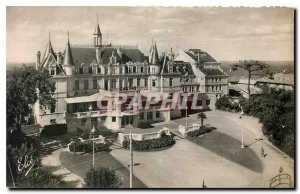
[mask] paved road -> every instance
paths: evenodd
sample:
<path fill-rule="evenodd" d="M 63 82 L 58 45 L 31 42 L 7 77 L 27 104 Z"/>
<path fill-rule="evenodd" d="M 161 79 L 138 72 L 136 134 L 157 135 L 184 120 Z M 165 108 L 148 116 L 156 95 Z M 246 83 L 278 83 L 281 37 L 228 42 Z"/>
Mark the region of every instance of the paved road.
<path fill-rule="evenodd" d="M 254 140 L 262 137 L 261 126 L 255 118 L 244 116 L 241 120 L 238 114 L 216 111 L 206 112 L 208 118 L 205 123 L 217 127 L 217 131 L 207 134 L 192 141 L 186 139 L 178 140 L 172 148 L 158 152 L 134 152 L 134 161 L 142 164 L 134 168 L 134 174 L 149 187 L 154 188 L 165 187 L 165 188 L 188 187 L 201 187 L 203 179 L 208 187 L 215 188 L 226 188 L 230 187 L 241 188 L 265 188 L 269 187 L 269 179 L 276 175 L 281 165 L 286 173 L 288 173 L 293 176 L 294 161 L 265 140 L 260 141 Z M 129 159 L 127 150 L 118 149 L 110 153 L 125 166 Z M 172 128 L 177 128 L 179 123 L 185 125 L 185 119 L 182 118 L 163 125 Z M 244 127 L 244 142 L 247 147 L 244 149 L 240 149 L 241 127 Z M 260 150 L 263 146 L 267 156 L 264 158 L 260 156 Z M 189 124 L 195 122 L 197 116 L 189 116 Z"/>
<path fill-rule="evenodd" d="M 125 167 L 108 153 L 109 152 L 100 152 L 95 154 L 95 168 L 105 167 L 110 169 L 115 170 L 116 174 L 120 179 L 121 184 L 119 188 L 129 188 L 129 171 L 126 164 L 126 167 Z M 92 154 L 86 154 L 74 156 L 73 153 L 67 152 L 62 152 L 60 155 L 60 160 L 62 164 L 66 168 L 79 176 L 84 178 L 87 171 L 91 168 L 92 162 Z M 134 176 L 133 179 L 133 186 L 136 188 L 146 188 L 145 184 L 139 180 Z"/>

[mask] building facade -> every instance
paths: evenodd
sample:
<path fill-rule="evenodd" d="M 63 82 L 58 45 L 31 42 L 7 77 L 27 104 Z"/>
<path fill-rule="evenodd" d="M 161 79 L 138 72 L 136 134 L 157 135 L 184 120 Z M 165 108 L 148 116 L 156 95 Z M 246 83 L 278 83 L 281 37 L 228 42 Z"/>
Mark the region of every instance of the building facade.
<path fill-rule="evenodd" d="M 176 99 L 176 106 L 171 108 L 170 104 L 166 104 L 166 107 L 161 108 L 161 101 L 167 96 L 172 99 L 172 93 L 180 93 L 187 92 L 191 93 L 198 92 L 199 85 L 196 81 L 196 75 L 189 75 L 187 80 L 183 74 L 185 70 L 182 66 L 175 63 L 175 56 L 171 49 L 170 54 L 164 53 L 160 58 L 158 54 L 156 43 L 152 43 L 148 58 L 137 47 L 106 44 L 102 44 L 102 34 L 98 23 L 93 34 L 93 45 L 70 45 L 69 35 L 64 52 L 54 52 L 50 38 L 42 57 L 40 51 L 37 52 L 36 69 L 48 71 L 56 85 L 56 89 L 54 96 L 56 100 L 56 105 L 46 110 L 41 110 L 37 101 L 34 111 L 36 122 L 42 126 L 58 123 L 66 123 L 69 131 L 75 130 L 79 128 L 89 130 L 93 127 L 99 130 L 103 129 L 118 130 L 124 128 L 128 125 L 137 126 L 142 123 L 150 123 L 170 120 L 181 116 L 180 103 L 182 98 Z M 128 109 L 128 105 L 137 94 L 142 100 L 142 106 L 145 106 L 147 96 L 157 94 L 162 96 L 156 104 L 151 104 L 148 110 L 136 106 L 132 106 Z M 128 97 L 125 103 L 115 103 L 115 97 L 124 94 Z M 196 89 L 186 90 L 187 86 L 191 86 Z M 101 96 L 101 108 L 98 103 Z M 202 103 L 204 109 L 207 103 Z"/>
<path fill-rule="evenodd" d="M 228 76 L 223 70 L 220 66 L 220 62 L 219 62 L 208 53 L 200 49 L 189 49 L 188 51 L 180 50 L 178 54 L 175 59 L 175 64 L 186 64 L 187 68 L 190 72 L 186 74 L 190 76 L 190 82 L 196 84 L 190 85 L 186 85 L 188 86 L 182 89 L 193 92 L 199 92 L 207 95 L 207 98 L 210 99 L 210 107 L 213 108 L 215 103 L 217 99 L 223 95 L 227 95 L 229 93 L 228 82 Z"/>

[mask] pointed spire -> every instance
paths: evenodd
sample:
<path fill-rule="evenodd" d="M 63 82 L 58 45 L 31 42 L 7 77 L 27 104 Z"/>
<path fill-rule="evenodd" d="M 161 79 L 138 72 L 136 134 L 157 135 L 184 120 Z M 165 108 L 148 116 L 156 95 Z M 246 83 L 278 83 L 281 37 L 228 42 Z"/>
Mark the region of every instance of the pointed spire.
<path fill-rule="evenodd" d="M 54 52 L 51 42 L 51 35 L 49 31 L 49 38 L 48 43 L 45 54 L 50 54 L 48 53 L 54 54 Z"/>
<path fill-rule="evenodd" d="M 159 63 L 158 50 L 157 52 L 156 41 L 154 44 L 153 51 L 152 60 L 152 64 L 158 64 Z"/>
<path fill-rule="evenodd" d="M 69 40 L 69 29 L 68 31 L 68 40 L 66 46 L 66 48 L 64 54 L 63 66 L 65 66 L 74 65 L 72 55 L 71 48 Z"/>
<path fill-rule="evenodd" d="M 101 30 L 100 30 L 98 18 L 98 13 L 97 15 L 97 23 L 94 33 L 94 35 L 98 35 L 102 36 Z"/>

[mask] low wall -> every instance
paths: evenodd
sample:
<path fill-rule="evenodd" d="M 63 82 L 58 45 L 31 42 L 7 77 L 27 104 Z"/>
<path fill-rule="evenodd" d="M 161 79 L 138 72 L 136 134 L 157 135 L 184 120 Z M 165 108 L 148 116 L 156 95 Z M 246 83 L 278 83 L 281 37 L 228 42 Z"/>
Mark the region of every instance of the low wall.
<path fill-rule="evenodd" d="M 140 141 L 152 139 L 156 139 L 161 137 L 161 135 L 163 132 L 168 135 L 171 135 L 170 130 L 169 128 L 163 127 L 163 129 L 159 130 L 160 131 L 150 133 L 146 133 L 140 134 L 132 133 L 132 139 L 138 141 Z M 125 133 L 118 133 L 118 140 L 120 144 L 123 144 L 123 141 L 130 138 L 130 134 L 129 133 L 123 134 Z"/>
<path fill-rule="evenodd" d="M 192 123 L 194 124 L 191 126 L 187 126 L 179 125 L 179 128 L 178 129 L 181 134 L 185 137 L 186 137 L 186 135 L 188 132 L 198 130 L 200 127 L 200 125 L 196 123 Z"/>

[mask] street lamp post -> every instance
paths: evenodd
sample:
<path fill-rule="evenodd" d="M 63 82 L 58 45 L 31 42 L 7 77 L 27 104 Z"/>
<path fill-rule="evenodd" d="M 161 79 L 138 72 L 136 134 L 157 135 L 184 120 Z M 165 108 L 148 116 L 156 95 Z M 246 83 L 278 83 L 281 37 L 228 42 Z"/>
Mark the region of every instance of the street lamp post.
<path fill-rule="evenodd" d="M 130 127 L 130 188 L 133 188 L 133 179 L 132 181 L 133 175 L 133 157 L 132 142 L 132 131 Z"/>
<path fill-rule="evenodd" d="M 88 109 L 89 109 L 90 117 L 90 125 L 91 129 L 90 133 L 92 141 L 93 145 L 92 143 L 93 149 L 92 147 L 93 151 L 93 155 L 92 166 L 94 169 L 94 137 L 93 136 L 95 135 L 96 129 L 93 127 L 92 129 L 91 116 L 92 106 L 90 105 Z"/>
<path fill-rule="evenodd" d="M 92 143 L 93 155 L 92 167 L 94 168 L 95 158 L 94 153 L 95 155 L 94 142 L 94 136 L 96 132 L 96 130 L 94 126 L 93 127 L 91 131 L 91 136 L 93 145 Z"/>
<path fill-rule="evenodd" d="M 186 128 L 188 124 L 187 117 L 187 103 L 186 105 Z"/>

